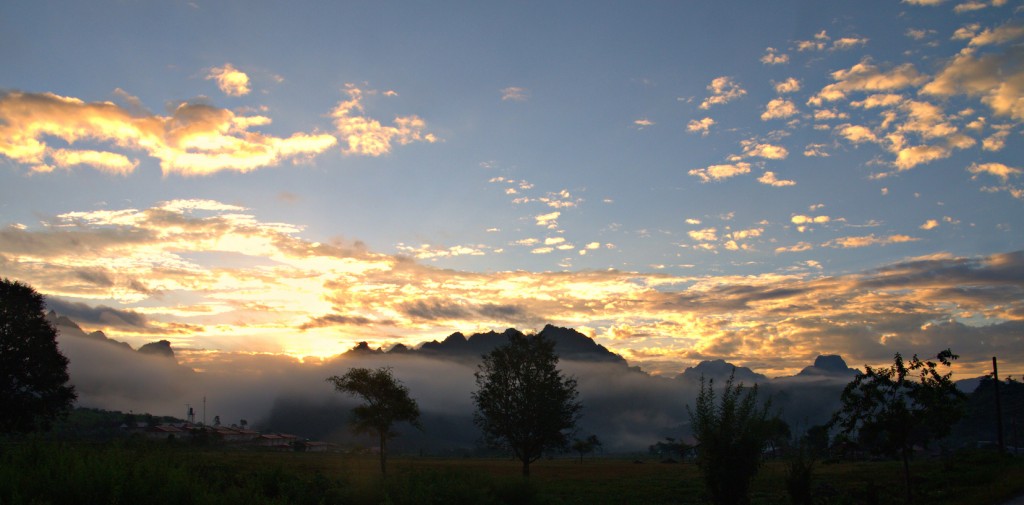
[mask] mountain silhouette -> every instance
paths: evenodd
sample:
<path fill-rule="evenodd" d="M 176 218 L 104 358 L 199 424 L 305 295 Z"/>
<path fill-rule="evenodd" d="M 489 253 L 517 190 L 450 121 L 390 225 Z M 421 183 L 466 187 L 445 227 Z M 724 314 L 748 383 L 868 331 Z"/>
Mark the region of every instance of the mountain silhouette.
<path fill-rule="evenodd" d="M 172 350 L 170 342 L 166 340 L 159 340 L 161 341 L 148 343 L 142 346 L 138 349 L 138 353 L 155 355 L 174 359 L 175 357 L 174 351 Z"/>
<path fill-rule="evenodd" d="M 501 333 L 493 331 L 474 334 L 468 337 L 460 332 L 453 333 L 440 342 L 436 340 L 423 343 L 414 349 L 398 343 L 388 350 L 370 348 L 366 342 L 361 342 L 355 347 L 344 354 L 351 356 L 374 354 L 405 354 L 462 361 L 477 362 L 483 355 L 508 342 L 513 335 L 526 335 L 516 329 L 510 328 Z M 537 335 L 554 341 L 556 354 L 563 360 L 620 364 L 627 367 L 627 361 L 621 356 L 596 343 L 593 339 L 573 329 L 553 326 L 548 324 Z"/>
<path fill-rule="evenodd" d="M 769 381 L 767 376 L 757 373 L 749 368 L 736 366 L 721 359 L 715 360 L 706 360 L 693 367 L 688 367 L 676 379 L 687 381 L 699 382 L 702 376 L 705 380 L 713 380 L 719 383 L 723 383 L 733 376 L 735 382 L 750 385 L 757 383 L 764 383 Z"/>
<path fill-rule="evenodd" d="M 797 377 L 822 377 L 851 379 L 859 373 L 859 371 L 848 366 L 841 356 L 837 355 L 819 355 L 815 360 L 814 364 L 803 369 L 797 375 Z"/>

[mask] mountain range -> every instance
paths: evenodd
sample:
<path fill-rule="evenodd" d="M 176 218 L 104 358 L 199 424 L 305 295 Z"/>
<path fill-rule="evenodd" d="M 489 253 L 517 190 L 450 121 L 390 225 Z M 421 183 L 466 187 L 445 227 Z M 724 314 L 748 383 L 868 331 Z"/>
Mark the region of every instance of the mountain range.
<path fill-rule="evenodd" d="M 363 342 L 347 352 L 313 365 L 285 356 L 233 352 L 204 353 L 203 369 L 195 372 L 190 366 L 197 351 L 180 351 L 186 364 L 179 364 L 174 350 L 167 340 L 145 344 L 137 350 L 100 332 L 86 332 L 70 319 L 51 312 L 50 319 L 59 330 L 59 345 L 70 361 L 69 370 L 81 406 L 183 417 L 185 405 L 202 405 L 223 420 L 248 419 L 263 431 L 277 431 L 344 444 L 362 443 L 348 428 L 347 420 L 356 400 L 332 390 L 324 379 L 353 367 L 390 367 L 420 405 L 424 431 L 402 429 L 394 449 L 430 453 L 473 451 L 481 437 L 472 419 L 472 392 L 476 390 L 474 374 L 482 356 L 521 332 L 515 329 L 466 335 L 456 332 L 439 341 L 374 349 Z M 689 418 L 687 407 L 699 392 L 701 377 L 712 381 L 716 388 L 731 376 L 745 385 L 759 384 L 761 399 L 771 399 L 772 407 L 798 432 L 827 421 L 838 406 L 841 390 L 858 372 L 838 356 L 822 355 L 794 376 L 772 378 L 724 360 L 706 360 L 673 377 L 655 376 L 629 365 L 625 359 L 576 330 L 548 325 L 536 334 L 553 339 L 561 370 L 576 379 L 584 414 L 577 427 L 579 436 L 598 435 L 609 452 L 639 451 L 666 437 L 687 437 Z"/>

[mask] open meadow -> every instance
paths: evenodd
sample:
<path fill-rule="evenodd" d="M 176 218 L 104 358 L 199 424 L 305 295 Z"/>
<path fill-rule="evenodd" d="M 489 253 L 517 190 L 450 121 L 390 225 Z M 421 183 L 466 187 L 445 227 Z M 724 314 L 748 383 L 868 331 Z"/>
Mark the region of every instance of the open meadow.
<path fill-rule="evenodd" d="M 541 503 L 550 504 L 699 504 L 707 502 L 699 472 L 693 463 L 662 463 L 652 459 L 597 457 L 580 461 L 570 457 L 537 461 L 528 482 L 521 477 L 519 463 L 510 459 L 401 457 L 391 459 L 386 482 L 381 479 L 376 456 L 323 453 L 236 451 L 157 444 L 116 443 L 97 445 L 44 442 L 32 442 L 0 448 L 0 505 L 53 503 L 254 504 L 431 504 Z M 932 505 L 996 505 L 1024 491 L 1024 464 L 1018 459 L 998 458 L 992 453 L 962 453 L 951 457 L 914 461 L 916 502 Z M 898 461 L 817 463 L 814 474 L 815 503 L 830 504 L 902 503 L 900 468 Z M 785 461 L 769 461 L 762 467 L 753 484 L 752 504 L 790 504 L 785 484 L 788 467 Z"/>

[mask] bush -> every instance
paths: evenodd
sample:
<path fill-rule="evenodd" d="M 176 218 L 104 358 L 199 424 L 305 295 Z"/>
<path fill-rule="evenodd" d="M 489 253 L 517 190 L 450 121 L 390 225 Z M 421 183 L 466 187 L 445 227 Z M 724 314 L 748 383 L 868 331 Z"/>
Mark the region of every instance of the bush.
<path fill-rule="evenodd" d="M 769 401 L 759 406 L 757 400 L 758 386 L 747 389 L 741 384 L 735 386 L 731 375 L 717 404 L 712 381 L 705 383 L 702 377 L 700 392 L 690 416 L 692 432 L 699 444 L 697 448 L 697 462 L 712 502 L 718 505 L 749 505 L 751 482 L 761 463 L 762 454 L 770 434 L 771 420 L 768 415 Z"/>

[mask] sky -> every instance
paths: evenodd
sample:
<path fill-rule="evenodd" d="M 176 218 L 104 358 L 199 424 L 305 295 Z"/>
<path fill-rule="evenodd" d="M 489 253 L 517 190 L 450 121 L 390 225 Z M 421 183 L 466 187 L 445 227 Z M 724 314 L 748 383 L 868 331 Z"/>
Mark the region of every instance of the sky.
<path fill-rule="evenodd" d="M 820 354 L 840 354 L 853 366 L 887 363 L 895 353 L 932 355 L 948 347 L 959 355 L 958 372 L 984 374 L 998 355 L 1001 373 L 1024 373 L 1024 6 L 1019 0 L 620 2 L 431 2 L 39 1 L 0 4 L 0 276 L 25 281 L 46 295 L 51 309 L 135 347 L 161 338 L 171 341 L 181 361 L 197 369 L 234 356 L 281 356 L 314 364 L 367 340 L 371 346 L 413 345 L 461 331 L 539 330 L 546 324 L 576 328 L 648 372 L 671 376 L 702 360 L 723 358 L 770 376 L 793 374 Z"/>

